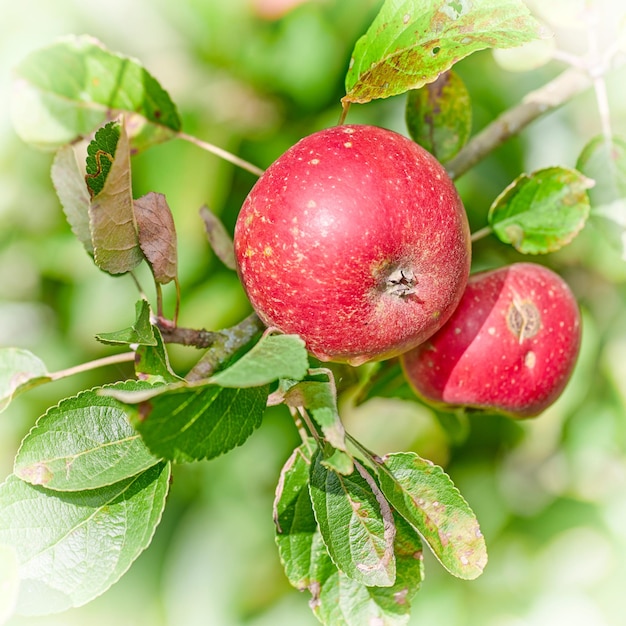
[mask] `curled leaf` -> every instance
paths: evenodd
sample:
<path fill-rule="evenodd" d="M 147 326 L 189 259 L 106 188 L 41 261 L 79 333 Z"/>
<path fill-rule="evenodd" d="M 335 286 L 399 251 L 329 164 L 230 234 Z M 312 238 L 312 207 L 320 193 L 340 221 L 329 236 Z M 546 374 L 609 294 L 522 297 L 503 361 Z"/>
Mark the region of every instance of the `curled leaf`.
<path fill-rule="evenodd" d="M 175 225 L 171 211 L 164 195 L 159 193 L 151 192 L 134 201 L 134 213 L 138 231 L 139 245 L 152 270 L 155 279 L 157 283 L 165 284 L 177 278 L 177 247 Z"/>

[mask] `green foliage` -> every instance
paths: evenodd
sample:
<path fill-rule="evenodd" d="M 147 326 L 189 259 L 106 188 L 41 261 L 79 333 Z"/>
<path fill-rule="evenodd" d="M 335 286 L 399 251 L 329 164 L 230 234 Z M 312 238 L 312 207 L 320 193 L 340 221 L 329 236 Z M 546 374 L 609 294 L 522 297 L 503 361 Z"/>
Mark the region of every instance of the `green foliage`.
<path fill-rule="evenodd" d="M 86 603 L 107 589 L 122 576 L 136 558 L 148 546 L 161 517 L 169 484 L 169 465 L 161 463 L 131 478 L 97 489 L 61 493 L 48 490 L 11 476 L 0 486 L 0 543 L 15 548 L 19 564 L 20 582 L 17 611 L 26 615 L 38 615 L 62 611 Z"/>
<path fill-rule="evenodd" d="M 513 47 L 534 39 L 540 35 L 540 27 L 521 0 L 478 0 L 470 3 L 450 0 L 430 0 L 423 2 L 412 0 L 387 0 L 366 33 L 356 42 L 346 79 L 346 95 L 343 101 L 364 103 L 376 98 L 384 98 L 402 93 L 410 89 L 417 89 L 434 80 L 458 61 L 476 51 L 492 47 Z"/>
<path fill-rule="evenodd" d="M 346 477 L 322 465 L 321 451 L 313 456 L 311 464 L 310 489 L 312 503 L 322 536 L 333 561 L 341 571 L 354 580 L 368 586 L 390 586 L 394 584 L 396 575 L 395 553 L 393 549 L 395 530 L 389 506 L 365 468 L 356 464 L 353 474 Z"/>
<path fill-rule="evenodd" d="M 529 174 L 522 174 L 508 187 L 501 193 L 490 208 L 488 218 L 493 231 L 500 240 L 513 245 L 516 249 L 525 254 L 543 254 L 556 251 L 572 241 L 584 226 L 589 215 L 590 207 L 587 191 L 594 183 L 577 171 L 560 167 L 551 167 Z"/>
<path fill-rule="evenodd" d="M 174 103 L 152 75 L 134 60 L 107 50 L 101 43 L 89 36 L 65 38 L 46 48 L 33 52 L 17 66 L 13 105 L 13 120 L 16 130 L 25 141 L 46 149 L 60 148 L 92 133 L 107 120 L 112 113 L 123 112 L 137 114 L 133 124 L 133 147 L 142 149 L 168 138 L 180 129 L 181 123 Z"/>
<path fill-rule="evenodd" d="M 155 465 L 159 459 L 151 455 L 138 433 L 133 428 L 130 422 L 133 410 L 110 397 L 99 395 L 99 388 L 80 393 L 77 397 L 65 399 L 50 409 L 40 418 L 24 440 L 15 460 L 14 474 L 21 479 L 34 485 L 42 485 L 48 489 L 62 491 L 77 491 L 100 488 L 134 476 Z M 108 389 L 130 391 L 149 388 L 148 384 L 137 381 L 126 381 L 113 385 Z"/>

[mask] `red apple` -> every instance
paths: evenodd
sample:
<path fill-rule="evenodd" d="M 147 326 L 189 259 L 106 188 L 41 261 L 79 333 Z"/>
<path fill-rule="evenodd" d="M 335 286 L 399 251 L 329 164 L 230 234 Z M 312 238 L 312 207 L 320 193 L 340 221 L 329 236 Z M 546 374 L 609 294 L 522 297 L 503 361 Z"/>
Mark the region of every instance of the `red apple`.
<path fill-rule="evenodd" d="M 272 164 L 258 181 L 245 200 L 236 224 L 234 242 L 240 278 L 254 309 L 265 324 L 290 334 L 300 334 L 312 354 L 324 361 L 341 361 L 357 365 L 370 360 L 395 356 L 423 342 L 447 320 L 459 302 L 468 277 L 471 252 L 467 217 L 454 185 L 435 158 L 408 138 L 386 129 L 362 125 L 344 125 L 323 130 L 301 139 Z"/>
<path fill-rule="evenodd" d="M 563 390 L 573 370 L 579 350 L 581 329 L 578 305 L 567 284 L 553 271 L 534 263 L 518 263 L 499 269 L 478 273 L 470 277 L 461 302 L 448 322 L 429 340 L 401 357 L 405 375 L 419 396 L 436 405 L 463 406 L 494 410 L 520 418 L 538 415 L 556 400 Z"/>

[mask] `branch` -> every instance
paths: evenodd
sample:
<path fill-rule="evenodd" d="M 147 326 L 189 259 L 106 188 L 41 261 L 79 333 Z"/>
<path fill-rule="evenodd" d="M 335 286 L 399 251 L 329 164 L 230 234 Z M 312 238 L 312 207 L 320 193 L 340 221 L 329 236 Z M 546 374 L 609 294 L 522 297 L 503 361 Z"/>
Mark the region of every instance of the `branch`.
<path fill-rule="evenodd" d="M 192 381 L 207 378 L 229 359 L 235 352 L 250 342 L 256 334 L 263 331 L 265 327 L 256 314 L 252 313 L 238 324 L 230 328 L 215 332 L 203 331 L 194 331 L 198 333 L 206 333 L 211 336 L 211 341 L 206 347 L 211 347 L 189 372 L 185 379 Z"/>
<path fill-rule="evenodd" d="M 591 86 L 592 81 L 588 74 L 574 68 L 569 68 L 544 86 L 528 94 L 520 104 L 505 112 L 476 135 L 470 141 L 446 166 L 448 173 L 452 179 L 457 179 L 511 137 L 517 134 L 538 117 L 559 107 L 573 97 Z"/>

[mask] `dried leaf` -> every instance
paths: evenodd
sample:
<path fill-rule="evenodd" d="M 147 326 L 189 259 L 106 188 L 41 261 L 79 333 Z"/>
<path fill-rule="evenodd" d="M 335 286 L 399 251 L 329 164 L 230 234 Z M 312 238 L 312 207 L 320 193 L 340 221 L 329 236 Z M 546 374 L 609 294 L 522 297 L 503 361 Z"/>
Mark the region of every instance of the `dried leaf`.
<path fill-rule="evenodd" d="M 139 244 L 153 272 L 155 279 L 158 283 L 165 284 L 177 278 L 177 246 L 175 226 L 171 211 L 163 194 L 153 192 L 149 193 L 134 201 L 134 212 L 138 230 Z"/>

